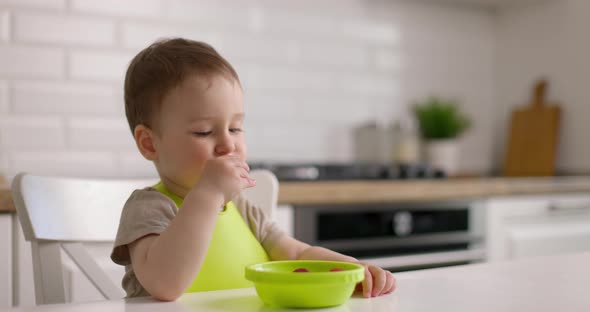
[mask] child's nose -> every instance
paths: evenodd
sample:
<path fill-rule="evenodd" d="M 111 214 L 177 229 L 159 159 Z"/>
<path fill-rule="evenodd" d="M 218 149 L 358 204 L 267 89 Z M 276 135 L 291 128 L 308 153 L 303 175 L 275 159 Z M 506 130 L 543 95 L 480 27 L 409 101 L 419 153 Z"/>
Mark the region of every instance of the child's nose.
<path fill-rule="evenodd" d="M 216 142 L 215 151 L 216 156 L 220 156 L 232 153 L 235 149 L 235 145 L 233 141 L 230 136 L 226 135 L 224 135 Z"/>

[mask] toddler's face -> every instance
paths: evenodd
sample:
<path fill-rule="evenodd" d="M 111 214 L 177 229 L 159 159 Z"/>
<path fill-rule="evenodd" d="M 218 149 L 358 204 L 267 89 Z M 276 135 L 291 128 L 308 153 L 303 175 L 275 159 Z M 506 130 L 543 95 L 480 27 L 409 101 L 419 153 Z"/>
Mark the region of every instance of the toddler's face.
<path fill-rule="evenodd" d="M 221 76 L 217 75 L 210 78 L 190 76 L 179 86 L 171 90 L 163 99 L 162 107 L 157 122 L 157 133 L 154 139 L 154 146 L 158 155 L 155 161 L 161 176 L 188 190 L 197 182 L 207 160 L 229 154 L 234 154 L 246 159 L 246 148 L 242 129 L 244 116 L 242 91 L 238 82 L 231 81 Z"/>

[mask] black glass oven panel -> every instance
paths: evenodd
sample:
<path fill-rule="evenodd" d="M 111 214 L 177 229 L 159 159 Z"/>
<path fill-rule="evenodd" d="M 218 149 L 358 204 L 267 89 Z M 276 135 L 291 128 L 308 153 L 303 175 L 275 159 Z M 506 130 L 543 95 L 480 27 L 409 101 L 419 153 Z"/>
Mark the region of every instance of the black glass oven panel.
<path fill-rule="evenodd" d="M 468 243 L 452 243 L 447 244 L 428 245 L 418 246 L 412 246 L 396 247 L 384 248 L 362 249 L 338 248 L 334 248 L 334 251 L 342 253 L 356 258 L 371 257 L 397 256 L 422 254 L 436 252 L 445 252 L 457 250 L 464 250 L 468 249 L 469 245 Z"/>
<path fill-rule="evenodd" d="M 464 209 L 442 210 L 438 209 L 435 210 L 403 211 L 405 210 L 393 211 L 357 212 L 320 212 L 317 220 L 316 229 L 318 234 L 317 241 L 323 241 L 345 239 L 374 238 L 395 237 L 405 237 L 418 234 L 444 233 L 462 231 L 468 231 L 469 213 L 469 209 Z"/>

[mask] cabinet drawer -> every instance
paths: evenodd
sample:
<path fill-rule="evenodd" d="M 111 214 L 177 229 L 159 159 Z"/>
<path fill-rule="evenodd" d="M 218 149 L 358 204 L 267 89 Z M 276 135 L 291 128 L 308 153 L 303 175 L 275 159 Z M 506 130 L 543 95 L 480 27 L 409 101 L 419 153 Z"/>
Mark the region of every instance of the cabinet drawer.
<path fill-rule="evenodd" d="M 486 218 L 487 222 L 486 237 L 486 245 L 488 253 L 488 260 L 504 260 L 522 257 L 563 253 L 590 250 L 590 195 L 584 194 L 569 194 L 567 195 L 525 196 L 494 198 L 489 199 L 486 204 Z"/>

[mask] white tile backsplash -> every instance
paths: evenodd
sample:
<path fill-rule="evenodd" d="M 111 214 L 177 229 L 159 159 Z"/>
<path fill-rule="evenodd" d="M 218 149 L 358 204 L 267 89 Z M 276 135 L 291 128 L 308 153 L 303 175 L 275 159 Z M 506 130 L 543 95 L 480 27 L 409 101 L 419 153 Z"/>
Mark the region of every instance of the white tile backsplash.
<path fill-rule="evenodd" d="M 237 63 L 250 62 L 259 65 L 282 65 L 297 62 L 294 58 L 293 49 L 298 49 L 297 45 L 294 41 L 277 38 L 268 38 L 257 35 L 251 35 L 234 34 L 232 35 L 224 35 L 223 40 L 216 48 L 220 53 L 232 63 Z"/>
<path fill-rule="evenodd" d="M 4 121 L 0 126 L 0 145 L 8 172 L 24 171 L 73 175 L 104 176 L 154 176 L 154 167 L 137 152 L 124 119 L 123 96 L 123 79 L 128 64 L 136 53 L 158 38 L 181 36 L 210 43 L 235 66 L 244 86 L 247 118 L 246 134 L 252 160 L 297 161 L 353 161 L 351 136 L 353 127 L 373 119 L 387 122 L 404 112 L 412 101 L 435 92 L 443 96 L 462 96 L 469 111 L 489 110 L 493 101 L 494 53 L 494 16 L 486 11 L 414 4 L 404 1 L 338 0 L 297 1 L 277 0 L 240 1 L 236 0 L 124 0 L 14 1 L 0 0 L 0 112 Z M 480 122 L 472 135 L 473 146 L 491 140 L 491 123 Z M 473 159 L 482 159 L 472 167 L 487 167 L 486 152 L 472 147 Z"/>
<path fill-rule="evenodd" d="M 96 81 L 106 81 L 122 83 L 124 80 L 126 69 L 135 54 L 125 52 L 121 52 L 90 50 L 72 50 L 69 54 L 69 61 L 68 65 L 69 71 L 69 76 L 73 79 Z"/>
<path fill-rule="evenodd" d="M 65 133 L 62 120 L 58 117 L 48 116 L 11 116 L 9 117 L 0 117 L 0 141 L 3 147 L 9 150 L 28 150 L 35 149 L 58 150 L 66 148 L 65 139 Z"/>
<path fill-rule="evenodd" d="M 112 46 L 114 42 L 115 31 L 114 22 L 110 20 L 106 19 L 86 17 L 74 17 L 67 15 L 60 15 L 49 13 L 42 13 L 18 12 L 13 15 L 14 35 L 14 40 L 18 42 L 39 43 L 47 43 L 59 45 L 77 45 L 100 46 Z"/>
<path fill-rule="evenodd" d="M 590 75 L 590 63 L 588 59 L 590 48 L 587 31 L 590 27 L 590 2 L 583 0 L 564 0 L 560 1 L 546 1 L 539 5 L 525 9 L 506 11 L 497 18 L 497 51 L 498 65 L 496 69 L 498 73 L 497 87 L 498 101 L 494 122 L 499 130 L 495 138 L 495 157 L 497 162 L 503 161 L 510 113 L 515 109 L 531 102 L 531 95 L 534 81 L 542 77 L 548 79 L 547 101 L 559 104 L 562 110 L 556 168 L 559 172 L 577 174 L 590 172 L 590 145 L 586 143 L 590 132 L 590 124 L 588 120 L 590 113 L 588 82 Z"/>
<path fill-rule="evenodd" d="M 31 46 L 13 45 L 2 45 L 0 48 L 0 77 L 7 78 L 35 78 L 58 79 L 64 77 L 65 68 L 64 65 L 64 51 L 60 48 Z"/>
<path fill-rule="evenodd" d="M 1 81 L 0 79 L 0 113 L 5 114 L 9 112 L 9 102 L 10 98 L 9 94 L 10 90 L 9 91 L 8 83 L 5 81 Z"/>
<path fill-rule="evenodd" d="M 137 149 L 130 151 L 124 151 L 118 154 L 117 158 L 118 162 L 118 171 L 117 175 L 123 177 L 135 178 L 150 177 L 157 177 L 157 172 L 153 164 L 145 159 L 140 153 Z"/>
<path fill-rule="evenodd" d="M 97 148 L 103 150 L 135 150 L 135 143 L 126 120 L 123 116 L 116 118 L 107 118 L 85 117 L 73 118 L 66 123 L 66 129 L 69 134 L 68 139 L 68 145 L 74 148 L 81 149 Z"/>
<path fill-rule="evenodd" d="M 7 10 L 0 10 L 0 42 L 4 42 L 9 40 L 10 39 L 11 29 L 11 16 L 9 11 Z"/>
<path fill-rule="evenodd" d="M 220 34 L 210 30 L 205 30 L 193 24 L 172 25 L 163 23 L 159 24 L 132 21 L 130 22 L 123 22 L 121 28 L 121 33 L 122 43 L 124 47 L 132 49 L 138 52 L 152 43 L 157 39 L 173 37 L 183 37 L 199 41 L 204 41 L 210 44 L 220 43 Z"/>
<path fill-rule="evenodd" d="M 117 16 L 125 18 L 135 17 L 152 18 L 159 17 L 163 9 L 165 0 L 127 0 L 123 1 L 117 0 L 103 0 L 99 1 L 89 0 L 70 0 L 70 5 L 73 12 L 77 12 L 89 14 L 93 14 Z"/>
<path fill-rule="evenodd" d="M 332 68 L 349 71 L 369 69 L 370 57 L 370 47 L 356 44 L 333 44 L 325 43 L 320 41 L 316 42 L 307 42 L 303 41 L 299 43 L 299 56 L 298 61 L 310 67 L 325 68 Z"/>
<path fill-rule="evenodd" d="M 64 10 L 66 7 L 66 0 L 0 0 L 0 7 L 6 6 L 9 7 L 25 8 L 44 9 L 57 9 Z"/>
<path fill-rule="evenodd" d="M 19 151 L 11 152 L 9 156 L 9 161 L 10 167 L 7 173 L 9 175 L 13 175 L 21 171 L 43 175 L 75 176 L 76 177 L 113 177 L 118 176 L 118 169 L 115 165 L 116 162 L 114 153 L 99 150 L 79 151 L 65 149 L 61 151 L 47 151 L 44 149 L 38 149 L 29 151 Z"/>
<path fill-rule="evenodd" d="M 400 72 L 403 68 L 403 61 L 399 47 L 395 46 L 397 47 L 378 48 L 374 50 L 374 55 L 373 57 L 375 69 L 378 71 L 387 72 Z"/>
<path fill-rule="evenodd" d="M 239 31 L 247 30 L 250 26 L 250 12 L 247 5 L 243 3 L 241 6 L 238 2 L 228 1 L 205 1 L 183 0 L 168 0 L 163 11 L 165 18 L 171 21 L 177 21 L 200 24 L 202 27 L 209 28 L 207 27 Z"/>
<path fill-rule="evenodd" d="M 12 86 L 12 108 L 15 113 L 24 114 L 78 115 L 87 115 L 100 117 L 102 115 L 116 115 L 120 113 L 120 107 L 123 106 L 123 99 L 120 93 L 116 92 L 117 86 L 91 83 L 84 83 L 68 81 L 64 82 L 36 81 L 15 81 Z"/>

